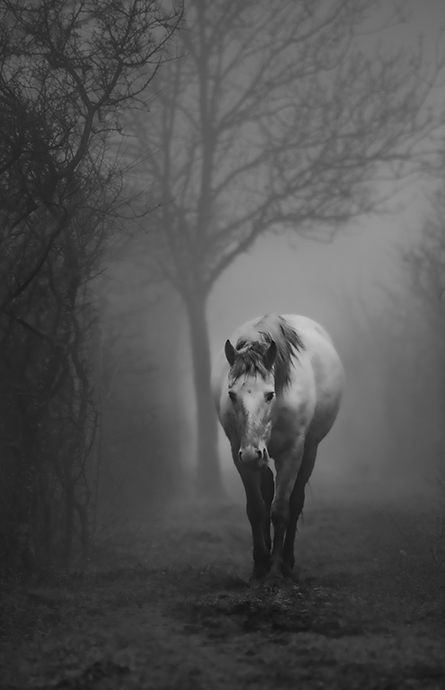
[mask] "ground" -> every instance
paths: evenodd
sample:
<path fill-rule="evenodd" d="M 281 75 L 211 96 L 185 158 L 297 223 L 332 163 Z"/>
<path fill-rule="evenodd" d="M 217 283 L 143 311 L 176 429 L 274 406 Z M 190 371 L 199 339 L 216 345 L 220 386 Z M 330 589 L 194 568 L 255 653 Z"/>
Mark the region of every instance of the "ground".
<path fill-rule="evenodd" d="M 237 504 L 207 505 L 197 503 L 173 506 L 160 518 L 127 523 L 97 543 L 94 558 L 87 571 L 0 583 L 0 688 L 14 690 L 57 688 L 80 690 L 113 688 L 150 690 L 327 689 L 443 690 L 445 686 L 445 566 L 441 502 L 415 500 L 405 497 L 400 501 L 360 499 L 352 491 L 349 498 L 310 495 L 297 540 L 297 571 L 294 578 L 279 588 L 251 588 L 248 583 L 251 561 L 250 533 L 243 506 Z"/>

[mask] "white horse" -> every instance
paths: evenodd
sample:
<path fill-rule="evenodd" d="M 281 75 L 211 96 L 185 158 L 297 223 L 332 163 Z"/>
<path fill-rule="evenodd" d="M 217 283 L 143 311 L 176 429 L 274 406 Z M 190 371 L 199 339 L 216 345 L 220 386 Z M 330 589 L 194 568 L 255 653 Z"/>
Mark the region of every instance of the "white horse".
<path fill-rule="evenodd" d="M 338 412 L 344 384 L 343 367 L 329 335 L 319 324 L 304 316 L 271 314 L 248 321 L 236 330 L 215 363 L 212 373 L 212 390 L 219 419 L 231 445 L 233 459 L 244 485 L 247 502 L 247 514 L 252 528 L 254 568 L 252 579 L 274 578 L 289 574 L 294 565 L 294 544 L 297 522 L 304 505 L 305 486 L 310 477 L 315 463 L 318 445 L 332 427 Z M 274 460 L 276 471 L 275 483 L 269 464 L 270 457 Z M 270 532 L 270 520 L 274 527 L 273 547 Z"/>

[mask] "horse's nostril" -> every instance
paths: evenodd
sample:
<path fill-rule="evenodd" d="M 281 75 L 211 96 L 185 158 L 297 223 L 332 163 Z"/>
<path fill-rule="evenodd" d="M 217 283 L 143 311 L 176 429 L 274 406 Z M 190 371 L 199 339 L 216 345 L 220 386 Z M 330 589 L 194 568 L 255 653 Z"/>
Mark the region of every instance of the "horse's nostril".
<path fill-rule="evenodd" d="M 247 446 L 242 448 L 238 452 L 238 457 L 239 461 L 245 464 L 253 466 L 264 458 L 264 451 L 254 446 Z"/>

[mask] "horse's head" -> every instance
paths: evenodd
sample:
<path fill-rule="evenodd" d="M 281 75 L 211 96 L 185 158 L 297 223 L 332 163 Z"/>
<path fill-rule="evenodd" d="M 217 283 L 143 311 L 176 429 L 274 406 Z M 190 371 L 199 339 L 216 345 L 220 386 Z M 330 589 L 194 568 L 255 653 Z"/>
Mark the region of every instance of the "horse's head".
<path fill-rule="evenodd" d="M 267 466 L 269 459 L 267 448 L 272 428 L 272 415 L 276 397 L 275 390 L 274 365 L 277 354 L 277 347 L 273 339 L 267 346 L 257 347 L 254 343 L 244 348 L 235 349 L 228 339 L 225 345 L 225 355 L 230 366 L 228 392 L 237 435 L 239 442 L 238 459 L 240 463 L 252 469 L 259 470 Z"/>

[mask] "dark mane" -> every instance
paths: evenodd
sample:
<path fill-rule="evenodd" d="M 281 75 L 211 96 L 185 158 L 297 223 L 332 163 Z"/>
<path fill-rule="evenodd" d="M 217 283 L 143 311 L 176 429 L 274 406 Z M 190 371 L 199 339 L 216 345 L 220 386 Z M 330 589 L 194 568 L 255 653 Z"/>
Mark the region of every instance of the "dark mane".
<path fill-rule="evenodd" d="M 229 375 L 235 380 L 244 375 L 266 377 L 268 369 L 265 363 L 265 356 L 273 340 L 278 348 L 274 366 L 275 386 L 278 395 L 290 382 L 292 358 L 297 357 L 297 353 L 306 349 L 300 337 L 293 327 L 280 315 L 267 315 L 252 326 L 250 330 L 239 338 L 236 344 L 236 357 Z"/>

